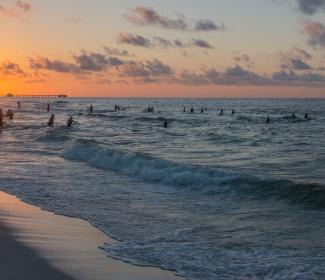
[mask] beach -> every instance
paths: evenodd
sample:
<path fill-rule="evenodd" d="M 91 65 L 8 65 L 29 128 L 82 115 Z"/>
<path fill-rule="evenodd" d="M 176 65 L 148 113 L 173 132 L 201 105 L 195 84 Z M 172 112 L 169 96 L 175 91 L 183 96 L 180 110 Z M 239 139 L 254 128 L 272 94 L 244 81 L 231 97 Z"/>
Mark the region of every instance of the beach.
<path fill-rule="evenodd" d="M 74 218 L 60 216 L 23 202 L 15 197 L 0 191 L 0 267 L 2 280 L 36 280 L 40 279 L 59 280 L 100 280 L 104 279 L 115 280 L 121 279 L 138 280 L 145 279 L 170 280 L 183 279 L 172 274 L 174 273 L 156 268 L 134 266 L 105 256 L 105 251 L 98 248 L 106 242 L 117 242 L 92 226 L 88 222 Z"/>

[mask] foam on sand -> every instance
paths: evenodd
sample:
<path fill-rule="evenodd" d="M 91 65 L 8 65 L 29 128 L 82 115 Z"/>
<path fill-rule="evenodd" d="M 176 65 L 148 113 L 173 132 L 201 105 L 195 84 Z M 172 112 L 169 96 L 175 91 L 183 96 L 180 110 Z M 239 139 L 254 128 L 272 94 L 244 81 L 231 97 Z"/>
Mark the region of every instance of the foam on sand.
<path fill-rule="evenodd" d="M 176 279 L 182 279 L 174 276 L 172 272 L 162 270 L 155 268 L 147 268 L 134 266 L 111 258 L 106 257 L 104 251 L 97 248 L 106 242 L 111 243 L 117 242 L 91 226 L 88 222 L 79 219 L 61 216 L 42 210 L 39 208 L 22 202 L 15 197 L 0 191 L 0 221 L 13 237 L 13 241 L 27 249 L 24 251 L 37 252 L 27 256 L 33 256 L 36 261 L 26 260 L 26 266 L 30 263 L 36 263 L 33 273 L 30 278 L 28 274 L 21 278 L 10 278 L 18 274 L 11 268 L 13 263 L 12 258 L 18 257 L 22 251 L 6 253 L 6 261 L 11 255 L 12 262 L 8 261 L 7 270 L 9 279 L 31 279 L 35 280 L 40 279 L 45 275 L 49 279 L 62 279 L 99 280 L 103 279 L 120 280 L 128 279 L 136 280 L 155 279 L 159 280 Z M 3 230 L 2 228 L 0 238 L 4 238 Z M 27 273 L 31 269 L 25 267 Z M 41 277 L 35 279 L 35 275 Z M 46 275 L 47 271 L 50 275 Z"/>

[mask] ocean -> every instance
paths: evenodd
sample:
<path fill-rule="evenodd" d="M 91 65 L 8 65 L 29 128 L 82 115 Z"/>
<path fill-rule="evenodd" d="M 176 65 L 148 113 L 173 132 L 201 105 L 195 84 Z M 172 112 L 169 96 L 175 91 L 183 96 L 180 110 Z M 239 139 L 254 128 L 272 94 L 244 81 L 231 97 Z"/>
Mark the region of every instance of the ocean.
<path fill-rule="evenodd" d="M 21 101 L 21 109 L 16 110 L 16 99 L 1 98 L 0 105 L 4 112 L 9 108 L 15 109 L 16 113 L 12 121 L 5 119 L 5 125 L 0 134 L 0 189 L 16 195 L 23 200 L 59 214 L 85 219 L 111 236 L 121 241 L 115 244 L 102 244 L 109 256 L 140 265 L 154 266 L 173 270 L 190 280 L 241 279 L 325 279 L 325 99 L 123 99 L 73 98 L 58 100 L 33 99 Z M 47 102 L 51 102 L 51 113 L 55 114 L 54 128 L 46 126 L 50 115 L 46 110 Z M 75 121 L 71 129 L 66 127 L 66 121 L 71 114 Z M 146 111 L 147 106 L 154 106 L 154 113 Z M 94 113 L 87 112 L 91 103 L 94 107 Z M 119 105 L 123 110 L 115 111 L 114 105 Z M 169 123 L 166 129 L 163 124 L 165 120 Z M 268 114 L 272 121 L 266 123 Z"/>

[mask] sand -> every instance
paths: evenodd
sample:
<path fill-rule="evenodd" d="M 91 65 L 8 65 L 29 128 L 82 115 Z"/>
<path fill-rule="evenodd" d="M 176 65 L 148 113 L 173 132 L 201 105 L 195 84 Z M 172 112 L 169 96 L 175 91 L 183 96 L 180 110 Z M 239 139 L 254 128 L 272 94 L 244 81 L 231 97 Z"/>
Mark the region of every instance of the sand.
<path fill-rule="evenodd" d="M 45 279 L 50 280 L 54 279 L 99 280 L 179 280 L 184 278 L 175 276 L 173 272 L 162 270 L 158 268 L 140 267 L 107 257 L 104 251 L 98 248 L 105 243 L 116 242 L 99 230 L 93 227 L 87 222 L 80 219 L 60 216 L 23 202 L 13 196 L 6 193 L 0 192 L 0 262 L 1 280 L 14 280 L 18 279 L 31 280 Z"/>

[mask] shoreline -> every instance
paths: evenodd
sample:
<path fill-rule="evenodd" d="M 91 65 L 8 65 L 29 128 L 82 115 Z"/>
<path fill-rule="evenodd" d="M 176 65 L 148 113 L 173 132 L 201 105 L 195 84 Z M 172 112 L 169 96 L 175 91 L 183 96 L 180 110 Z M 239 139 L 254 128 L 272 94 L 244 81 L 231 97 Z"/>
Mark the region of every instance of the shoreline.
<path fill-rule="evenodd" d="M 55 279 L 70 280 L 125 280 L 179 280 L 185 278 L 175 276 L 175 272 L 155 267 L 138 266 L 109 257 L 101 247 L 106 243 L 113 243 L 118 242 L 93 226 L 87 221 L 77 218 L 59 215 L 42 209 L 5 192 L 0 192 L 0 249 L 0 264 L 1 274 L 7 276 L 3 279 L 21 280 Z"/>

